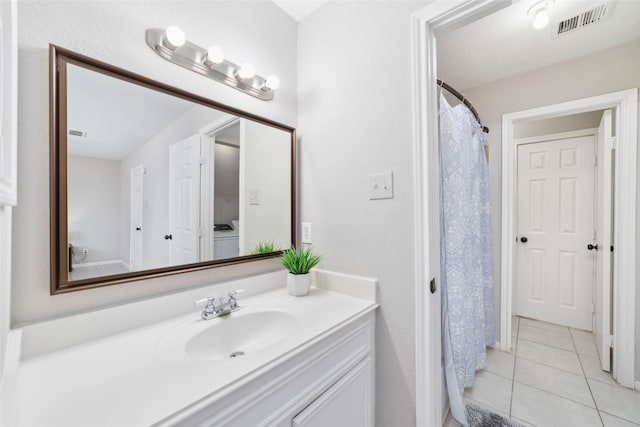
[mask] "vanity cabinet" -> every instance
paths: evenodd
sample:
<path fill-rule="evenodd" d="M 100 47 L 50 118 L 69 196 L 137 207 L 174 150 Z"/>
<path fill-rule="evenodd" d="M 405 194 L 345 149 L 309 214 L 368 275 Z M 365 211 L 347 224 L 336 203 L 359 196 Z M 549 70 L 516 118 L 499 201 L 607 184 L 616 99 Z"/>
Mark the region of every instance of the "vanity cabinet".
<path fill-rule="evenodd" d="M 156 424 L 156 426 L 213 426 L 254 427 L 259 426 L 282 427 L 342 427 L 369 427 L 374 425 L 374 311 L 369 311 L 328 332 L 322 337 L 292 352 L 285 357 L 266 366 L 250 379 L 240 381 L 234 386 L 216 393 Z"/>
<path fill-rule="evenodd" d="M 367 358 L 361 362 L 301 412 L 293 418 L 293 427 L 315 427 L 338 426 L 361 427 L 371 426 L 371 404 L 372 398 L 371 387 L 372 371 L 371 360 Z"/>

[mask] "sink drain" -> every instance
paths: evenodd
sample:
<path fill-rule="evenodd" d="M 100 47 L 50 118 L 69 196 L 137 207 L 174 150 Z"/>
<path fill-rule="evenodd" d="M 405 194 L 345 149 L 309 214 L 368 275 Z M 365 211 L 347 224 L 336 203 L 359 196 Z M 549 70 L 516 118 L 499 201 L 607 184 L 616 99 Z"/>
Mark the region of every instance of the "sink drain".
<path fill-rule="evenodd" d="M 233 358 L 237 357 L 242 356 L 245 354 L 243 351 L 237 351 L 232 353 L 231 353 L 229 357 L 232 358 Z"/>

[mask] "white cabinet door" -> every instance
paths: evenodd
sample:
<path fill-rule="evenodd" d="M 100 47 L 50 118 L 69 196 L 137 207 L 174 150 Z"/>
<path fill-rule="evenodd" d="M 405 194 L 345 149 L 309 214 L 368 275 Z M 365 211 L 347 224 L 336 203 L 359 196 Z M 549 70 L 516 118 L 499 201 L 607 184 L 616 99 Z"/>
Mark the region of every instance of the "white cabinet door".
<path fill-rule="evenodd" d="M 0 205 L 15 206 L 17 202 L 17 68 L 17 4 L 15 0 L 0 2 Z"/>
<path fill-rule="evenodd" d="M 372 381 L 371 362 L 370 358 L 366 358 L 296 416 L 292 420 L 292 427 L 369 427 L 373 425 L 372 408 Z"/>
<path fill-rule="evenodd" d="M 594 136 L 590 136 L 519 145 L 518 150 L 518 190 L 517 313 L 522 316 L 590 331 L 592 327 L 592 312 L 595 252 L 587 249 L 587 244 L 595 244 L 594 225 L 594 185 L 595 165 Z"/>

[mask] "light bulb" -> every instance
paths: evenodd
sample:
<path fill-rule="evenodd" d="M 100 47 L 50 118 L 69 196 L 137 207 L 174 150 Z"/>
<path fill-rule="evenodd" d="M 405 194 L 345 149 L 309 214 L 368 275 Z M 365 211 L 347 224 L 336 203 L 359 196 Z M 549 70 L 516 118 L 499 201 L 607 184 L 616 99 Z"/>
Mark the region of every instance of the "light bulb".
<path fill-rule="evenodd" d="M 217 46 L 212 46 L 208 49 L 207 54 L 207 61 L 211 63 L 216 64 L 223 62 L 225 57 L 224 54 L 223 50 Z"/>
<path fill-rule="evenodd" d="M 165 35 L 166 39 L 172 48 L 174 49 L 183 45 L 186 40 L 184 32 L 179 28 L 175 26 L 171 26 L 166 29 Z"/>
<path fill-rule="evenodd" d="M 541 29 L 545 27 L 549 22 L 549 17 L 546 11 L 547 10 L 543 8 L 536 12 L 533 25 L 535 29 Z"/>
<path fill-rule="evenodd" d="M 280 81 L 278 77 L 274 75 L 269 75 L 271 76 L 268 76 L 265 82 L 265 87 L 269 89 L 274 90 L 278 89 L 280 85 Z"/>
<path fill-rule="evenodd" d="M 240 78 L 243 79 L 248 79 L 252 78 L 255 74 L 255 68 L 252 63 L 245 62 L 247 63 L 243 63 L 237 73 Z"/>

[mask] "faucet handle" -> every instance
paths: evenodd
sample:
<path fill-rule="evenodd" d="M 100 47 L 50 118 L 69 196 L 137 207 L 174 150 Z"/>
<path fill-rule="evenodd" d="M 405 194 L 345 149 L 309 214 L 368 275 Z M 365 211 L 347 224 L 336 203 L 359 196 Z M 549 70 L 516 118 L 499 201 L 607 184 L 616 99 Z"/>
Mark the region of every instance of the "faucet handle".
<path fill-rule="evenodd" d="M 195 301 L 194 304 L 195 305 L 214 303 L 215 298 L 211 297 L 205 297 L 207 298 L 200 299 Z"/>
<path fill-rule="evenodd" d="M 229 298 L 234 298 L 235 300 L 235 297 L 237 294 L 245 292 L 245 290 L 243 289 L 235 289 L 237 290 L 230 291 L 228 294 Z"/>

